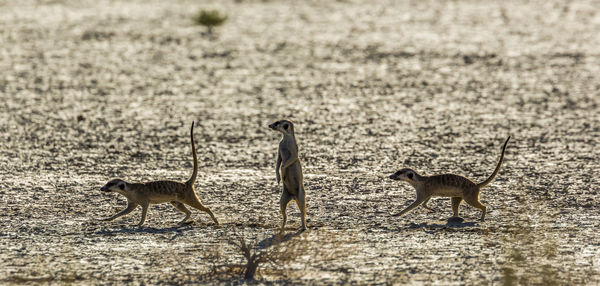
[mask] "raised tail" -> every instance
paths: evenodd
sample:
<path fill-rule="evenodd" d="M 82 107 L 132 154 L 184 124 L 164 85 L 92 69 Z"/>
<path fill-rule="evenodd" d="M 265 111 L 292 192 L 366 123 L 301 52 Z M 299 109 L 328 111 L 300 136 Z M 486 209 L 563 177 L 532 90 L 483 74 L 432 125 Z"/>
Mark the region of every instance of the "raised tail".
<path fill-rule="evenodd" d="M 499 171 L 502 163 L 503 161 L 505 150 L 508 142 L 511 137 L 509 136 L 505 142 L 503 146 L 501 155 L 498 163 L 494 171 L 489 178 L 482 182 L 477 185 L 479 188 L 483 187 L 492 182 L 495 177 Z"/>
<path fill-rule="evenodd" d="M 194 141 L 193 130 L 194 126 L 194 122 L 192 122 L 191 131 L 190 130 L 192 152 L 193 156 L 193 172 L 190 178 L 186 183 L 186 185 L 191 186 L 193 186 L 197 178 L 198 172 L 198 167 L 197 156 Z"/>

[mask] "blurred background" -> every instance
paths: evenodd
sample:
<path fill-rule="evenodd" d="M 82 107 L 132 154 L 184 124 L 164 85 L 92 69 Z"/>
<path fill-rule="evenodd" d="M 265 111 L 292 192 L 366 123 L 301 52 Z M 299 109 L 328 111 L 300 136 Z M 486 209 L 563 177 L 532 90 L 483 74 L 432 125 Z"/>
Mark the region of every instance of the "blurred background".
<path fill-rule="evenodd" d="M 96 283 L 103 282 L 191 283 L 203 280 L 210 267 L 243 259 L 226 240 L 233 232 L 258 241 L 271 234 L 280 222 L 274 167 L 279 137 L 266 126 L 285 117 L 295 122 L 309 201 L 309 231 L 302 236 L 307 246 L 293 263 L 263 268 L 263 282 L 285 283 L 434 284 L 593 284 L 599 281 L 598 190 L 600 127 L 600 36 L 600 2 L 594 1 L 68 1 L 0 1 L 0 250 L 0 281 L 11 283 L 34 281 Z M 201 171 L 196 192 L 225 224 L 216 229 L 200 211 L 192 215 L 200 223 L 185 230 L 160 231 L 174 225 L 181 215 L 168 205 L 152 206 L 147 223 L 151 231 L 129 231 L 139 211 L 111 224 L 95 221 L 124 207 L 124 198 L 99 193 L 100 186 L 113 176 L 135 181 L 166 179 L 186 180 L 192 169 L 188 130 L 192 120 L 198 120 L 195 132 Z M 452 213 L 448 199 L 431 200 L 436 212 L 418 209 L 401 218 L 390 217 L 414 199 L 412 187 L 385 179 L 398 168 L 411 167 L 426 175 L 451 172 L 482 182 L 493 170 L 506 136 L 512 135 L 503 167 L 496 181 L 482 191 L 481 197 L 490 212 L 486 222 L 447 228 L 444 221 Z M 476 221 L 480 211 L 464 205 L 460 210 L 467 221 Z M 321 252 L 324 244 L 343 254 L 329 259 Z M 297 208 L 293 205 L 290 224 L 299 225 Z M 144 246 L 133 252 L 122 243 Z M 199 254 L 217 251 L 210 259 Z"/>

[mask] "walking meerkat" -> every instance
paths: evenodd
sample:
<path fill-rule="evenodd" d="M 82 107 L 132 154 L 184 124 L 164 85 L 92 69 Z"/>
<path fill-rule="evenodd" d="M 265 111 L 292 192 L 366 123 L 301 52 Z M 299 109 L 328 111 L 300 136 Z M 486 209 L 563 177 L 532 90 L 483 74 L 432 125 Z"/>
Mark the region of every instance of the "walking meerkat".
<path fill-rule="evenodd" d="M 269 128 L 281 132 L 283 136 L 278 148 L 278 153 L 275 170 L 278 185 L 283 180 L 283 188 L 280 200 L 280 211 L 283 217 L 281 228 L 283 230 L 287 221 L 286 209 L 288 204 L 292 199 L 296 202 L 301 213 L 302 221 L 302 229 L 306 230 L 306 206 L 305 191 L 303 183 L 303 177 L 301 163 L 299 157 L 298 146 L 295 138 L 293 121 L 285 120 L 280 120 L 269 125 Z"/>
<path fill-rule="evenodd" d="M 400 216 L 412 210 L 420 205 L 430 210 L 427 204 L 431 197 L 451 197 L 452 208 L 454 217 L 459 217 L 459 207 L 463 199 L 468 204 L 482 211 L 481 221 L 485 220 L 486 210 L 486 206 L 479 201 L 479 195 L 481 188 L 492 182 L 495 177 L 498 173 L 502 164 L 506 147 L 510 137 L 510 135 L 504 143 L 499 161 L 491 176 L 484 181 L 478 184 L 462 176 L 451 174 L 446 174 L 430 176 L 422 176 L 410 168 L 406 168 L 398 171 L 389 177 L 394 180 L 406 181 L 416 189 L 417 197 L 415 201 L 395 216 Z"/>
<path fill-rule="evenodd" d="M 120 212 L 104 220 L 109 221 L 132 212 L 138 206 L 142 206 L 142 217 L 137 225 L 140 226 L 144 223 L 149 205 L 170 202 L 176 209 L 185 214 L 185 218 L 179 222 L 180 225 L 186 223 L 192 213 L 186 208 L 185 204 L 208 213 L 216 224 L 219 224 L 212 211 L 201 203 L 194 190 L 194 186 L 198 173 L 198 165 L 193 133 L 194 122 L 192 122 L 191 133 L 191 143 L 193 158 L 193 172 L 190 178 L 186 182 L 168 181 L 168 180 L 143 183 L 129 183 L 119 179 L 115 179 L 111 180 L 101 188 L 101 191 L 119 193 L 127 198 L 128 204 L 126 208 Z"/>

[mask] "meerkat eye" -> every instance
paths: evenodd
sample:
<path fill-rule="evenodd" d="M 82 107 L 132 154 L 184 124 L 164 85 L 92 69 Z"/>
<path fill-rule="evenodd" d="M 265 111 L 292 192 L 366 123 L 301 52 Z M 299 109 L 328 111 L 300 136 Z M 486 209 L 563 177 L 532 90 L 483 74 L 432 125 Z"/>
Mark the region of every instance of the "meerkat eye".
<path fill-rule="evenodd" d="M 289 126 L 288 124 L 284 124 L 283 127 L 286 131 L 287 130 Z"/>
<path fill-rule="evenodd" d="M 122 190 L 124 190 L 124 184 L 119 184 L 119 188 Z"/>
<path fill-rule="evenodd" d="M 408 173 L 407 177 L 410 179 L 413 179 L 413 173 Z"/>

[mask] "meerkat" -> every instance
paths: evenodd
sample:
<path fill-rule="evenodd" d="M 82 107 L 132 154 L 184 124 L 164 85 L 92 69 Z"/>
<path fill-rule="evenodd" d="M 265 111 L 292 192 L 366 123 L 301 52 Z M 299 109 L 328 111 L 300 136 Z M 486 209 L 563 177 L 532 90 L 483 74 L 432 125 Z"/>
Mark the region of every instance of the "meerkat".
<path fill-rule="evenodd" d="M 417 198 L 413 203 L 395 216 L 400 216 L 412 210 L 420 205 L 430 210 L 427 204 L 431 197 L 451 197 L 452 210 L 455 218 L 459 218 L 459 206 L 463 200 L 468 204 L 482 211 L 481 221 L 485 220 L 486 210 L 486 206 L 479 201 L 479 195 L 481 188 L 491 183 L 499 171 L 504 158 L 505 150 L 508 142 L 511 137 L 509 136 L 504 143 L 499 161 L 491 176 L 484 181 L 477 184 L 470 180 L 462 176 L 451 174 L 446 174 L 430 176 L 422 176 L 410 168 L 406 168 L 398 171 L 390 176 L 390 179 L 403 181 L 407 182 L 415 188 L 417 194 Z"/>
<path fill-rule="evenodd" d="M 149 205 L 170 202 L 176 209 L 185 214 L 185 218 L 179 222 L 180 225 L 185 224 L 191 215 L 191 211 L 185 206 L 185 204 L 208 213 L 211 217 L 215 224 L 219 224 L 211 210 L 203 205 L 200 201 L 194 190 L 194 186 L 198 173 L 198 165 L 193 133 L 194 123 L 192 121 L 191 134 L 191 144 L 193 159 L 193 172 L 190 178 L 186 182 L 168 181 L 156 181 L 144 183 L 129 183 L 121 179 L 115 179 L 111 180 L 105 185 L 101 187 L 101 191 L 118 193 L 125 196 L 128 202 L 127 207 L 120 212 L 103 220 L 110 221 L 130 213 L 138 206 L 142 206 L 142 213 L 141 218 L 137 226 L 141 226 L 144 223 Z"/>
<path fill-rule="evenodd" d="M 306 202 L 301 163 L 299 156 L 297 143 L 295 138 L 293 121 L 285 120 L 280 120 L 269 125 L 270 128 L 283 134 L 282 140 L 279 142 L 278 153 L 275 169 L 277 182 L 283 181 L 283 188 L 280 200 L 280 210 L 282 217 L 281 229 L 284 229 L 287 220 L 286 209 L 288 204 L 292 199 L 296 202 L 301 213 L 301 218 L 302 230 L 306 230 Z"/>

